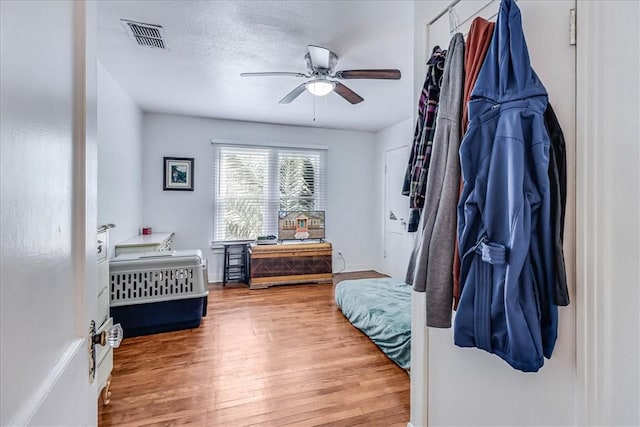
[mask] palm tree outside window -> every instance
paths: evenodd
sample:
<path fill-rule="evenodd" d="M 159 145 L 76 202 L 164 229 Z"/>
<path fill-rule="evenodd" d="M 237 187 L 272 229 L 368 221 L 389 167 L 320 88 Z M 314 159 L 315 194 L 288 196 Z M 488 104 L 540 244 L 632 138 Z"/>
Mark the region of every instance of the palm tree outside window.
<path fill-rule="evenodd" d="M 223 241 L 253 239 L 260 235 L 277 234 L 277 225 L 278 211 L 305 211 L 326 209 L 326 150 L 252 146 L 244 146 L 215 144 L 214 169 L 214 241 Z"/>

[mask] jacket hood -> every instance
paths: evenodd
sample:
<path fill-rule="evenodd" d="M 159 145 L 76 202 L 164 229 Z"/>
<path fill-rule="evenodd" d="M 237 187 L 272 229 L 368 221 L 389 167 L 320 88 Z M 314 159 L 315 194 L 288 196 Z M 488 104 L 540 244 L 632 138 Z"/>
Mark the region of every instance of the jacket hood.
<path fill-rule="evenodd" d="M 471 98 L 485 98 L 499 102 L 523 99 L 536 96 L 547 95 L 545 88 L 532 68 L 523 31 L 520 10 L 514 0 L 502 0 L 491 42 L 474 88 L 471 94 Z"/>

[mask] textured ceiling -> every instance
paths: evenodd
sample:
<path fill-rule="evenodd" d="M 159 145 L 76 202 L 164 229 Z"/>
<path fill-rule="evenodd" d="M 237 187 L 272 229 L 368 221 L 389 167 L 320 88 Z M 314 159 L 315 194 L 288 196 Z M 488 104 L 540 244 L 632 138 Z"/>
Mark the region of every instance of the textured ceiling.
<path fill-rule="evenodd" d="M 413 1 L 149 1 L 99 1 L 98 16 L 99 27 L 98 59 L 144 111 L 158 112 L 248 121 L 370 131 L 377 131 L 410 117 L 412 112 Z M 305 80 L 294 77 L 239 77 L 240 72 L 279 71 L 306 72 L 304 57 L 309 44 L 327 47 L 339 56 L 336 70 L 379 68 L 397 68 L 403 73 L 400 81 L 370 80 L 349 80 L 343 82 L 363 97 L 365 101 L 353 106 L 334 93 L 324 97 L 315 97 L 306 91 L 289 105 L 278 104 L 280 99 Z M 164 26 L 167 51 L 138 46 L 126 33 L 120 18 Z"/>

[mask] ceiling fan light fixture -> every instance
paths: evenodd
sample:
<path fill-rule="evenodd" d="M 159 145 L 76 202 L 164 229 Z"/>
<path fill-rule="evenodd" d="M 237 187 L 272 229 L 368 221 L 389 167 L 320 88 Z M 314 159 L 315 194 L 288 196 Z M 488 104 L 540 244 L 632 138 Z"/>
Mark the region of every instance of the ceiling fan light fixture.
<path fill-rule="evenodd" d="M 321 79 L 317 79 L 319 80 L 314 80 L 310 81 L 305 84 L 307 90 L 311 93 L 316 96 L 324 96 L 328 94 L 333 91 L 336 85 L 335 82 L 327 80 Z"/>

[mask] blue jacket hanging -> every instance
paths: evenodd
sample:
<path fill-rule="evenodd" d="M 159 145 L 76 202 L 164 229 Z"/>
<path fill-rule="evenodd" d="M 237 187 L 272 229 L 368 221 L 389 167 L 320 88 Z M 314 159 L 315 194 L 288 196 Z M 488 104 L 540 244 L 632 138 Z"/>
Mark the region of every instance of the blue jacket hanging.
<path fill-rule="evenodd" d="M 554 240 L 550 212 L 551 202 L 548 172 L 550 143 L 543 116 L 548 103 L 547 92 L 531 66 L 522 27 L 520 11 L 514 0 L 502 0 L 492 41 L 469 102 L 469 128 L 461 144 L 460 155 L 464 185 L 458 208 L 458 235 L 462 259 L 460 303 L 454 324 L 455 345 L 479 348 L 498 355 L 513 367 L 523 371 L 537 371 L 552 354 L 557 335 L 557 307 L 553 304 L 554 268 Z"/>

